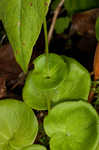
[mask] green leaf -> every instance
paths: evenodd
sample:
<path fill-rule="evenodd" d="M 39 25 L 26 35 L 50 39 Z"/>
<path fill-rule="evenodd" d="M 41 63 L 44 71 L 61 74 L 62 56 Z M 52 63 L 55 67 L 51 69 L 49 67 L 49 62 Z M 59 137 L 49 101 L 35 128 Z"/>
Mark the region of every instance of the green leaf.
<path fill-rule="evenodd" d="M 72 58 L 66 57 L 67 56 L 62 56 L 63 60 L 64 58 L 65 63 L 69 64 L 69 71 L 68 78 L 65 82 L 64 85 L 65 83 L 65 87 L 69 90 L 65 90 L 64 96 L 65 94 L 66 99 L 82 99 L 87 100 L 88 98 L 89 93 L 91 85 L 91 80 L 90 75 L 86 69 L 78 62 Z"/>
<path fill-rule="evenodd" d="M 48 56 L 48 60 L 47 59 L 45 54 L 44 54 L 35 59 L 34 64 L 34 70 L 30 72 L 26 80 L 25 85 L 23 91 L 23 98 L 26 104 L 35 109 L 40 110 L 44 110 L 48 109 L 48 103 L 49 99 L 51 102 L 51 106 L 52 106 L 62 101 L 67 100 L 78 99 L 80 98 L 86 100 L 88 99 L 90 88 L 91 83 L 90 76 L 86 69 L 76 61 L 74 59 L 66 57 L 61 57 L 55 54 L 49 54 Z"/>
<path fill-rule="evenodd" d="M 33 145 L 23 149 L 21 150 L 45 150 L 47 149 L 43 146 L 37 144 L 33 144 Z"/>
<path fill-rule="evenodd" d="M 96 37 L 99 42 L 99 16 L 96 21 L 96 27 L 95 25 L 96 31 Z"/>
<path fill-rule="evenodd" d="M 26 146 L 27 146 L 31 145 L 34 141 L 37 134 L 38 129 L 38 125 L 37 120 L 32 110 L 22 102 L 15 100 L 11 99 L 7 100 L 5 99 L 0 101 L 0 149 L 3 150 L 20 150 Z"/>
<path fill-rule="evenodd" d="M 99 150 L 99 143 L 97 147 L 95 150 Z"/>
<path fill-rule="evenodd" d="M 79 102 L 66 102 L 59 104 L 52 109 L 44 120 L 44 128 L 48 136 L 51 137 L 50 145 L 51 149 L 52 150 L 83 150 L 87 148 L 87 150 L 95 150 L 99 141 L 99 118 L 97 113 L 93 107 L 89 104 L 85 102 L 81 101 L 77 101 Z"/>
<path fill-rule="evenodd" d="M 16 59 L 19 65 L 20 65 L 24 72 L 27 72 L 28 66 L 31 56 L 33 47 L 35 44 L 37 40 L 40 33 L 43 21 L 48 9 L 49 4 L 50 0 L 11 0 L 1 0 L 0 3 L 1 8 L 0 12 L 0 16 L 2 16 L 2 21 L 8 36 L 10 42 L 13 48 Z"/>
<path fill-rule="evenodd" d="M 57 34 L 58 33 L 59 34 L 64 32 L 65 30 L 66 29 L 67 29 L 71 20 L 69 17 L 62 17 L 56 20 L 55 30 Z"/>
<path fill-rule="evenodd" d="M 55 54 L 49 54 L 48 56 L 48 60 L 46 59 L 46 55 L 45 54 L 40 56 L 34 60 L 34 70 L 30 72 L 26 80 L 26 82 L 23 91 L 23 98 L 26 103 L 27 104 L 35 109 L 47 109 L 47 103 L 48 99 L 52 99 L 56 91 L 56 89 L 61 83 L 64 79 L 64 78 L 67 73 L 68 69 L 68 67 L 64 62 L 61 57 Z M 47 62 L 49 63 L 47 65 L 46 61 Z M 66 67 L 67 69 L 65 69 Z"/>
<path fill-rule="evenodd" d="M 82 11 L 91 9 L 96 8 L 98 8 L 99 6 L 99 0 L 65 0 L 64 5 L 69 14 L 71 15 L 77 12 L 81 12 Z"/>

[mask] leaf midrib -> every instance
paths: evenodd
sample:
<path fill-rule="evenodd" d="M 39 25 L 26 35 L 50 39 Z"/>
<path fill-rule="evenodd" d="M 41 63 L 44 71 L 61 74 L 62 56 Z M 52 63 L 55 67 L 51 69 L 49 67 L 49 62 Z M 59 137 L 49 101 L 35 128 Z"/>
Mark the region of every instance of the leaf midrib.
<path fill-rule="evenodd" d="M 20 16 L 19 23 L 20 21 L 19 31 L 20 45 L 21 51 L 20 49 L 22 58 L 21 59 L 23 64 L 24 70 L 25 71 L 26 71 L 24 62 L 25 62 L 24 54 L 22 46 L 22 35 L 21 31 L 22 23 L 21 24 L 22 16 L 22 0 L 19 0 L 19 11 L 20 15 L 18 16 Z"/>

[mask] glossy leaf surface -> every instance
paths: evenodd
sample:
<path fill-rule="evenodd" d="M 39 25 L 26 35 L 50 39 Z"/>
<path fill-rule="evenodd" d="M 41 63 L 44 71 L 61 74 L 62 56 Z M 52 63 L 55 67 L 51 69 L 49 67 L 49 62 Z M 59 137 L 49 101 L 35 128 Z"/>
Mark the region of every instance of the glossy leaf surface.
<path fill-rule="evenodd" d="M 26 72 L 28 68 L 28 66 L 31 56 L 33 47 L 39 35 L 44 18 L 47 12 L 50 0 L 11 0 L 1 0 L 0 3 L 0 17 L 3 23 L 8 36 L 10 42 L 14 51 L 15 56 L 18 63 L 20 65 L 24 72 Z"/>
<path fill-rule="evenodd" d="M 38 129 L 38 125 L 37 120 L 32 110 L 27 106 L 23 103 L 16 100 L 1 100 L 0 103 L 0 150 L 20 150 L 26 146 L 27 146 L 31 145 L 34 141 L 37 134 Z"/>
<path fill-rule="evenodd" d="M 99 141 L 99 120 L 98 115 L 95 110 L 91 105 L 86 102 L 80 101 L 76 102 L 66 102 L 59 104 L 52 109 L 47 116 L 44 121 L 44 127 L 47 134 L 51 139 L 50 144 L 51 150 L 66 150 L 70 149 L 71 150 L 83 150 L 87 148 L 87 150 L 95 150 Z"/>
<path fill-rule="evenodd" d="M 62 101 L 67 100 L 77 99 L 81 98 L 82 99 L 87 100 L 90 88 L 90 85 L 91 83 L 89 74 L 86 69 L 73 59 L 66 57 L 65 56 L 61 57 L 55 54 L 49 54 L 48 56 L 48 60 L 47 60 L 45 55 L 42 55 L 35 59 L 34 64 L 34 70 L 30 72 L 26 80 L 26 82 L 23 91 L 23 98 L 26 104 L 35 109 L 41 110 L 45 109 L 46 111 L 47 107 L 48 100 L 50 100 L 52 106 Z M 47 63 L 48 61 L 48 65 Z"/>
<path fill-rule="evenodd" d="M 21 150 L 45 150 L 47 149 L 43 146 L 37 144 L 33 144 L 32 146 L 27 147 Z"/>
<path fill-rule="evenodd" d="M 65 0 L 64 4 L 66 9 L 67 9 L 67 10 L 69 14 L 73 14 L 77 12 L 82 12 L 80 11 L 88 10 L 94 8 L 98 8 L 99 6 L 99 1 L 97 0 Z"/>

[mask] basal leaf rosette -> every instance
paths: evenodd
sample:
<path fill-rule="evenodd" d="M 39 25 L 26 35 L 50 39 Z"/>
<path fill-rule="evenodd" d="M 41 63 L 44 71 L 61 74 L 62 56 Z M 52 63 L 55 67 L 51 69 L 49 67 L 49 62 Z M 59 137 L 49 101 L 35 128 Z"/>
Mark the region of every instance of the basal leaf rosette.
<path fill-rule="evenodd" d="M 52 106 L 62 101 L 69 99 L 69 100 L 82 98 L 81 99 L 87 100 L 90 88 L 90 85 L 91 83 L 89 74 L 85 68 L 76 61 L 73 59 L 63 56 L 62 57 L 52 53 L 47 56 L 44 54 L 40 56 L 34 60 L 34 70 L 30 72 L 26 80 L 25 85 L 23 91 L 23 98 L 26 104 L 27 104 L 31 107 L 38 110 L 46 110 L 48 107 L 48 101 L 50 100 Z"/>
<path fill-rule="evenodd" d="M 34 145 L 27 147 L 21 150 L 46 150 L 46 148 L 44 146 L 36 144 L 32 144 Z"/>
<path fill-rule="evenodd" d="M 44 121 L 44 127 L 46 132 L 49 137 L 51 137 L 50 144 L 50 149 L 53 150 L 92 150 L 96 150 L 97 145 L 99 141 L 99 120 L 98 115 L 94 108 L 89 104 L 86 102 L 80 101 L 76 101 L 78 102 L 66 102 L 59 104 L 53 108 L 52 109 L 47 116 Z"/>
<path fill-rule="evenodd" d="M 38 125 L 37 120 L 32 110 L 22 102 L 16 100 L 10 99 L 0 100 L 0 150 L 20 150 L 27 146 L 31 145 L 34 141 L 37 134 L 38 129 Z"/>

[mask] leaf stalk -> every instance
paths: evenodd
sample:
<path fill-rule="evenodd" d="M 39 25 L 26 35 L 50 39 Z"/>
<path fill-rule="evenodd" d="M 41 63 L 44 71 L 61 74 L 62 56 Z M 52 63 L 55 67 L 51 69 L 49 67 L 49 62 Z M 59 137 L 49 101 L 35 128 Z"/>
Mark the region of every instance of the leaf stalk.
<path fill-rule="evenodd" d="M 46 59 L 46 63 L 48 74 L 48 78 L 49 76 L 49 71 L 48 58 L 49 51 L 48 42 L 48 38 L 47 27 L 46 16 L 44 19 L 43 27 L 44 25 L 44 29 L 45 43 L 45 49 Z M 47 101 L 48 109 L 48 114 L 51 109 L 51 101 L 49 97 L 48 99 L 48 103 Z"/>

